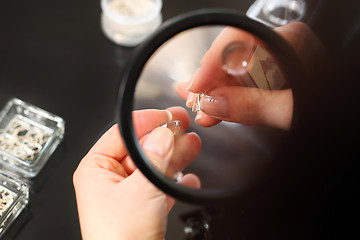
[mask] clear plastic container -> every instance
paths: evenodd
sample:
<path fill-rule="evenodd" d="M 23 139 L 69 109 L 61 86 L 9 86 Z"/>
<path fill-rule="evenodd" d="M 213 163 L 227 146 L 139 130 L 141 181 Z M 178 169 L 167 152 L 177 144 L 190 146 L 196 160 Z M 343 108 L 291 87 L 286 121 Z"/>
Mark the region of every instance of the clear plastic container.
<path fill-rule="evenodd" d="M 63 119 L 57 116 L 32 105 L 24 102 L 16 98 L 12 98 L 6 105 L 0 113 L 0 166 L 13 174 L 16 173 L 22 177 L 35 177 L 45 164 L 63 138 L 64 135 L 65 123 Z"/>
<path fill-rule="evenodd" d="M 119 45 L 131 47 L 135 46 L 142 42 L 146 37 L 159 27 L 162 21 L 161 11 L 162 5 L 162 0 L 101 0 L 101 4 L 102 12 L 101 21 L 103 32 L 110 40 Z"/>
<path fill-rule="evenodd" d="M 0 172 L 0 239 L 9 227 L 15 220 L 25 207 L 28 203 L 29 191 L 28 187 L 24 183 L 17 179 L 8 176 Z"/>
<path fill-rule="evenodd" d="M 247 16 L 264 24 L 272 28 L 288 24 L 288 23 L 301 20 L 304 17 L 306 8 L 306 2 L 303 0 L 256 0 L 248 10 L 246 13 Z"/>

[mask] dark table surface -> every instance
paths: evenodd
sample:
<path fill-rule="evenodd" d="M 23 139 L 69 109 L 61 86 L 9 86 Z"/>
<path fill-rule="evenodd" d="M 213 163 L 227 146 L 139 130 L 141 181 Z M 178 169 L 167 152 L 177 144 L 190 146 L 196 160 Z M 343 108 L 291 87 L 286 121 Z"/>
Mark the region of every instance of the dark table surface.
<path fill-rule="evenodd" d="M 57 150 L 38 179 L 34 180 L 30 195 L 29 206 L 22 217 L 22 223 L 16 222 L 7 235 L 8 239 L 81 239 L 75 197 L 72 182 L 72 176 L 79 162 L 100 135 L 114 120 L 115 105 L 120 76 L 132 49 L 117 46 L 105 38 L 100 27 L 100 0 L 94 1 L 79 0 L 75 1 L 53 0 L 18 1 L 2 0 L 0 4 L 0 105 L 4 105 L 9 99 L 16 97 L 60 116 L 66 121 L 66 126 L 64 142 Z M 245 12 L 252 2 L 251 0 L 242 1 L 226 0 L 186 0 L 182 1 L 164 0 L 162 13 L 164 20 L 195 9 L 212 7 L 229 8 Z M 168 231 L 168 239 L 183 239 L 183 228 L 179 223 L 177 215 L 189 206 L 180 202 L 170 216 Z M 332 32 L 322 28 L 321 22 L 314 12 L 308 18 L 324 39 Z M 327 1 L 309 1 L 310 7 L 322 13 L 325 19 L 332 19 L 321 5 Z M 332 37 L 328 45 L 345 46 L 347 41 Z M 344 34 L 344 28 L 340 28 L 338 34 Z M 342 20 L 337 24 L 345 24 L 346 20 Z M 346 13 L 335 13 L 341 16 Z"/>

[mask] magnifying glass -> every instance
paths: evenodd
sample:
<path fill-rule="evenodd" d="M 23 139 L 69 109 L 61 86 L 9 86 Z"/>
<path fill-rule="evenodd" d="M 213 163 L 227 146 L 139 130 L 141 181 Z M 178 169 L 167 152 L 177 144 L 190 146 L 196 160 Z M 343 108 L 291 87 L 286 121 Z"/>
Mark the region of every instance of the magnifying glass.
<path fill-rule="evenodd" d="M 303 72 L 300 62 L 294 51 L 287 42 L 270 29 L 234 11 L 214 9 L 206 9 L 185 14 L 166 22 L 152 35 L 136 49 L 123 74 L 118 96 L 117 115 L 120 130 L 132 159 L 136 165 L 151 182 L 168 194 L 178 199 L 194 204 L 217 204 L 248 196 L 255 189 L 268 181 L 272 167 L 278 160 L 278 154 L 286 142 L 289 131 L 270 126 L 259 126 L 251 123 L 251 113 L 262 107 L 276 115 L 272 118 L 280 117 L 275 110 L 291 103 L 291 115 L 294 119 L 296 115 L 292 105 L 296 106 L 296 83 L 301 80 Z M 177 110 L 188 117 L 178 117 L 176 113 L 168 121 L 159 123 L 154 129 L 149 129 L 146 135 L 166 128 L 173 133 L 174 150 L 161 161 L 153 161 L 142 147 L 145 140 L 137 138 L 133 120 L 133 112 L 137 110 L 150 109 L 174 109 L 175 105 Z M 201 187 L 186 187 L 181 184 L 181 178 L 191 173 L 199 180 Z M 231 102 L 241 98 L 237 104 L 220 102 L 225 93 L 232 94 Z M 277 101 L 280 94 L 289 93 L 291 97 L 282 101 Z M 196 133 L 196 141 L 189 142 L 189 133 Z M 237 116 L 247 116 L 243 119 L 234 119 L 230 116 L 234 111 Z M 186 85 L 183 81 L 191 82 L 192 78 L 198 86 Z M 229 109 L 229 106 L 240 106 L 245 105 L 238 109 Z M 219 113 L 224 117 L 218 118 Z M 200 70 L 202 77 L 198 76 Z"/>

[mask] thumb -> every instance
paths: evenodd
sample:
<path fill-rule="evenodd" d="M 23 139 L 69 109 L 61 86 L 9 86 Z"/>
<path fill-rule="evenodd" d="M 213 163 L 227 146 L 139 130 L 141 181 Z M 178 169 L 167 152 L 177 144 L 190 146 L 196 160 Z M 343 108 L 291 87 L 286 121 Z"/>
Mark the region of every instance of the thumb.
<path fill-rule="evenodd" d="M 146 155 L 151 162 L 157 169 L 163 173 L 165 173 L 174 150 L 174 137 L 172 132 L 170 129 L 163 127 L 157 127 L 152 132 L 147 135 L 145 140 L 142 145 Z"/>
<path fill-rule="evenodd" d="M 146 136 L 145 140 L 142 145 L 143 148 L 148 158 L 156 168 L 160 171 L 165 174 L 174 151 L 174 136 L 172 132 L 169 128 L 162 127 L 158 127 Z M 196 175 L 192 174 L 187 174 L 181 178 L 178 183 L 184 186 L 195 188 L 200 188 L 200 180 Z M 167 205 L 167 211 L 168 213 L 175 203 L 175 199 L 169 196 L 166 197 Z M 160 192 L 156 190 L 155 192 Z"/>
<path fill-rule="evenodd" d="M 200 103 L 201 111 L 210 116 L 221 120 L 240 123 L 247 125 L 261 125 L 280 128 L 283 129 L 288 129 L 291 125 L 293 105 L 291 89 L 281 90 L 273 90 L 269 91 L 256 88 L 243 87 L 239 86 L 226 86 L 224 87 L 217 88 L 209 92 L 201 98 Z"/>

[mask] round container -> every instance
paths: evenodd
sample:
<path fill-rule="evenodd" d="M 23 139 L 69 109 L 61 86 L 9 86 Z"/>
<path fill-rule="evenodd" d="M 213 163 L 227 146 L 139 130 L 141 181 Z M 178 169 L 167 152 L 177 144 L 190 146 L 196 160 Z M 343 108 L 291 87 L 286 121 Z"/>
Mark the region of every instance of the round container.
<path fill-rule="evenodd" d="M 141 42 L 156 29 L 159 27 L 162 21 L 161 11 L 162 5 L 162 0 L 101 0 L 102 15 L 101 18 L 102 28 L 105 35 L 112 41 L 117 44 L 130 47 L 138 45 Z"/>
<path fill-rule="evenodd" d="M 284 25 L 285 25 L 291 22 L 300 20 L 304 15 L 305 13 L 305 4 L 304 0 L 269 0 L 267 1 L 266 1 L 264 6 L 262 10 L 265 16 L 274 24 L 279 26 Z"/>

